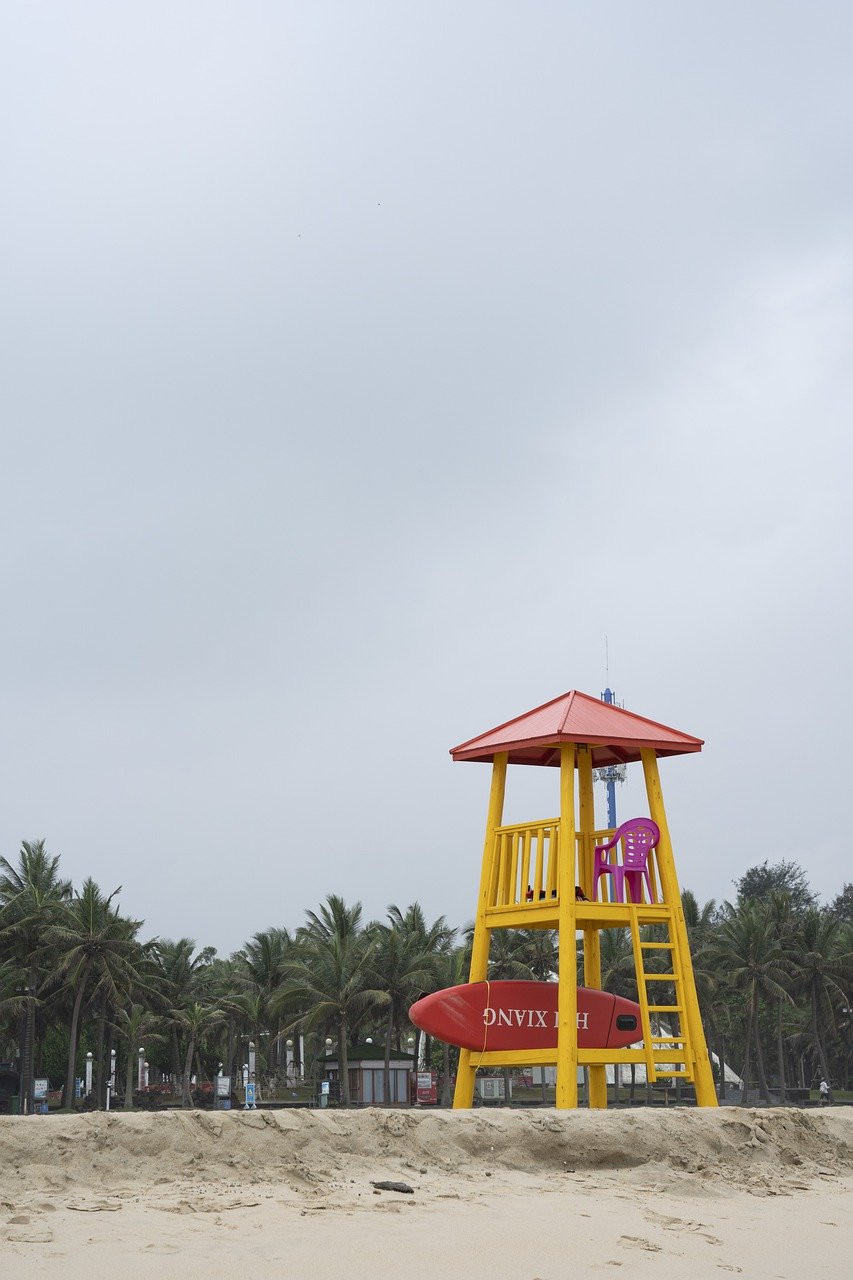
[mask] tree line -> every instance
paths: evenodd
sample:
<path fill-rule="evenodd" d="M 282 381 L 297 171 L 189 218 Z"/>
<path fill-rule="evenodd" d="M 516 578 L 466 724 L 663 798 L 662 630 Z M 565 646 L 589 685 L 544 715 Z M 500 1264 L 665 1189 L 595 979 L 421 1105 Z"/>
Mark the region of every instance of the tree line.
<path fill-rule="evenodd" d="M 283 927 L 263 929 L 227 959 L 189 939 L 141 938 L 143 923 L 120 910 L 117 890 L 104 892 L 90 877 L 76 890 L 42 841 L 24 842 L 15 861 L 0 858 L 0 1057 L 19 1065 L 21 1094 L 32 1105 L 33 1080 L 47 1075 L 70 1107 L 88 1054 L 92 1054 L 94 1103 L 103 1106 L 113 1051 L 125 1109 L 144 1101 L 135 1087 L 140 1044 L 156 1075 L 173 1081 L 185 1106 L 193 1106 L 199 1083 L 240 1068 L 249 1039 L 256 1045 L 258 1073 L 271 1082 L 285 1079 L 287 1041 L 294 1045 L 301 1076 L 315 1079 L 330 1038 L 336 1046 L 342 1104 L 349 1102 L 348 1053 L 368 1039 L 382 1048 L 385 1101 L 391 1101 L 390 1061 L 416 1033 L 408 1020 L 408 1008 L 420 995 L 467 981 L 472 930 L 450 927 L 443 916 L 428 922 L 420 905 L 390 906 L 384 921 L 364 921 L 361 907 L 332 894 L 293 931 Z M 853 978 L 853 885 L 845 885 L 832 904 L 821 906 L 796 862 L 763 863 L 736 880 L 734 901 L 699 903 L 688 890 L 682 896 L 708 1047 L 757 1088 L 762 1099 L 785 1101 L 791 1087 L 811 1087 L 821 1075 L 839 1088 L 849 1088 Z M 557 937 L 548 930 L 498 930 L 492 936 L 489 977 L 549 981 L 557 972 Z M 637 999 L 630 934 L 626 929 L 601 932 L 602 984 L 607 991 Z M 456 1050 L 427 1042 L 422 1048 L 443 1077 L 443 1101 L 448 1101 Z"/>

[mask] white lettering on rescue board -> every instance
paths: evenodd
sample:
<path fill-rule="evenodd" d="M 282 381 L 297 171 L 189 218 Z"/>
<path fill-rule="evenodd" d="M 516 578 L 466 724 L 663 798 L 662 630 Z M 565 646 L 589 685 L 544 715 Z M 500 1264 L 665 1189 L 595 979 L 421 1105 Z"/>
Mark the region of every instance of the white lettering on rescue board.
<path fill-rule="evenodd" d="M 487 1027 L 495 1025 L 512 1027 L 547 1028 L 546 1019 L 549 1011 L 543 1010 L 513 1008 L 509 1009 L 496 1009 L 490 1006 L 485 1007 L 483 1017 L 483 1023 Z M 577 1030 L 588 1030 L 589 1011 L 577 1011 Z M 552 1027 L 558 1027 L 559 1012 L 554 1010 Z"/>

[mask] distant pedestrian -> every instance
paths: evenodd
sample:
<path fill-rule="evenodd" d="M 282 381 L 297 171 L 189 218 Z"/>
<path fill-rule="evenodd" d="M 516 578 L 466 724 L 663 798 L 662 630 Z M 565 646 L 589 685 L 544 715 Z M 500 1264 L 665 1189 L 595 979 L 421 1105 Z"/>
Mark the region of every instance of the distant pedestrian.
<path fill-rule="evenodd" d="M 828 1105 L 831 1100 L 830 1088 L 825 1078 L 821 1078 L 819 1085 L 819 1098 L 821 1106 Z"/>

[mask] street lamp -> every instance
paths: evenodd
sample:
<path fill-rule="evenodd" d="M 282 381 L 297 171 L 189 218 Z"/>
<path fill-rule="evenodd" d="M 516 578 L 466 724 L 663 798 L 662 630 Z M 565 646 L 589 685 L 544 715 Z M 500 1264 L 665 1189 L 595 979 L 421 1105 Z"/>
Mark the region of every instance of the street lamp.
<path fill-rule="evenodd" d="M 90 1050 L 86 1056 L 85 1096 L 87 1097 L 91 1094 L 92 1090 L 93 1064 L 93 1054 Z"/>
<path fill-rule="evenodd" d="M 110 1052 L 110 1066 L 106 1092 L 106 1110 L 110 1110 L 111 1106 L 111 1097 L 115 1087 L 116 1050 L 112 1049 Z"/>
<path fill-rule="evenodd" d="M 138 1062 L 137 1085 L 137 1089 L 139 1092 L 143 1088 L 144 1082 L 144 1056 L 145 1052 L 144 1047 L 140 1046 L 138 1050 Z"/>

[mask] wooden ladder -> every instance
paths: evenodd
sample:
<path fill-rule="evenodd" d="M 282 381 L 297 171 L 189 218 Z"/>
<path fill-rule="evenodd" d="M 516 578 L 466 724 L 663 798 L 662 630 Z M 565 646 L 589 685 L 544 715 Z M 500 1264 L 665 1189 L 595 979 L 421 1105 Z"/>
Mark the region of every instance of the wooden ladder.
<path fill-rule="evenodd" d="M 630 924 L 648 1082 L 653 1083 L 662 1078 L 694 1081 L 693 1058 L 685 1007 L 683 969 L 675 937 L 673 911 L 670 906 L 665 918 L 643 919 L 643 904 L 630 904 Z M 648 984 L 666 982 L 674 986 L 675 1004 L 661 1004 L 653 997 L 650 1003 Z M 669 954 L 671 967 L 668 972 L 652 973 L 647 971 L 645 957 L 651 950 Z M 651 1021 L 653 1015 L 668 1015 L 673 1025 L 677 1017 L 677 1030 L 667 1035 L 656 1035 Z M 643 941 L 639 928 L 645 923 L 665 929 L 666 939 L 659 941 Z"/>

